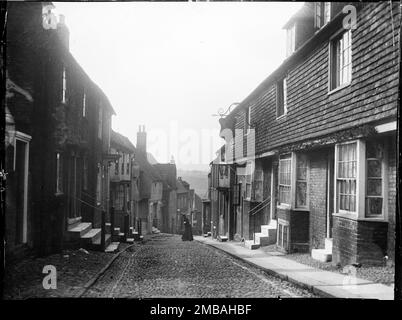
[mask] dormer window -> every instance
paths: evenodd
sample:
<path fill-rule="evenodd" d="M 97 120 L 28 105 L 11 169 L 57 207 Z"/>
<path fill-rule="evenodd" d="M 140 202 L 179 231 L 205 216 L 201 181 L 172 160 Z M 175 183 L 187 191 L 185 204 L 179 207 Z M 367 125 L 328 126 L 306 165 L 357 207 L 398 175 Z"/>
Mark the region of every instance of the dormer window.
<path fill-rule="evenodd" d="M 286 29 L 287 31 L 287 36 L 286 53 L 286 57 L 289 57 L 295 50 L 295 34 L 296 24 L 294 23 Z"/>
<path fill-rule="evenodd" d="M 315 10 L 314 23 L 315 27 L 319 29 L 320 28 L 324 26 L 330 21 L 331 17 L 331 3 L 329 2 L 316 2 L 314 6 Z"/>

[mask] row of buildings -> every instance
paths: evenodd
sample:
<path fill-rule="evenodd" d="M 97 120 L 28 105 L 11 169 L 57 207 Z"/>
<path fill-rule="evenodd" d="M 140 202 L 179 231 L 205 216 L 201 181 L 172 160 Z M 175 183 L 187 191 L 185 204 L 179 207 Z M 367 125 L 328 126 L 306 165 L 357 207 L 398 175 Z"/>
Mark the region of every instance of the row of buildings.
<path fill-rule="evenodd" d="M 40 255 L 45 255 L 75 244 L 103 248 L 124 230 L 124 237 L 148 233 L 157 229 L 163 232 L 181 232 L 182 214 L 188 214 L 194 222 L 201 213 L 201 202 L 189 185 L 176 177 L 176 166 L 173 162 L 165 164 L 152 164 L 148 161 L 145 127 L 139 127 L 136 147 L 125 137 L 111 129 L 112 117 L 115 111 L 106 95 L 88 76 L 69 51 L 69 32 L 62 15 L 58 19 L 52 12 L 53 4 L 49 2 L 35 3 L 19 3 L 7 2 L 7 43 L 1 47 L 6 56 L 4 79 L 6 84 L 5 116 L 6 120 L 4 151 L 5 162 L 2 166 L 2 179 L 6 180 L 6 188 L 2 192 L 5 196 L 5 227 L 6 253 L 21 255 L 32 249 Z"/>
<path fill-rule="evenodd" d="M 401 14 L 399 4 L 394 2 L 355 3 L 307 2 L 284 26 L 287 33 L 287 57 L 281 65 L 228 114 L 220 119 L 221 136 L 226 142 L 210 165 L 208 199 L 203 200 L 203 233 L 211 232 L 212 236 L 221 240 L 243 241 L 251 249 L 261 246 L 275 244 L 277 249 L 286 253 L 308 252 L 316 259 L 342 265 L 354 263 L 373 264 L 393 263 L 395 259 L 395 232 L 397 184 L 397 119 L 399 106 L 400 24 Z"/>

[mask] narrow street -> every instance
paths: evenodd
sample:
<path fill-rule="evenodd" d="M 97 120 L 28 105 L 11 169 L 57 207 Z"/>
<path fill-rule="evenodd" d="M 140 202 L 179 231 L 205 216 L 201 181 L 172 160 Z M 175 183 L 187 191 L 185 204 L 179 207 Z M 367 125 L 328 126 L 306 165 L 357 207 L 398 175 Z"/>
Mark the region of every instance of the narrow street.
<path fill-rule="evenodd" d="M 120 255 L 109 268 L 89 289 L 83 297 L 136 298 L 179 297 L 195 298 L 210 297 L 315 297 L 312 293 L 296 287 L 289 283 L 265 274 L 259 270 L 239 261 L 220 251 L 195 241 L 184 243 L 178 235 L 162 234 L 156 234 L 146 238 L 143 244 L 136 244 Z"/>

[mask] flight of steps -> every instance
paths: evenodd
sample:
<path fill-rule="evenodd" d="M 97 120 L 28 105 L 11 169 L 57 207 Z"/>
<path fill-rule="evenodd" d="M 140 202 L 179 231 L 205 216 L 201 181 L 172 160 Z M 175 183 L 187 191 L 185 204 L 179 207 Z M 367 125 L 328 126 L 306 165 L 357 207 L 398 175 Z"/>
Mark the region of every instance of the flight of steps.
<path fill-rule="evenodd" d="M 152 227 L 152 232 L 153 234 L 157 234 L 161 232 L 160 231 L 158 228 L 154 227 Z"/>
<path fill-rule="evenodd" d="M 122 233 L 119 226 L 114 228 L 113 237 L 113 241 L 130 243 L 134 243 L 136 241 L 141 241 L 143 240 L 143 236 L 138 233 L 133 227 L 130 227 L 129 230 L 128 236 L 125 235 L 123 231 Z M 106 223 L 106 230 L 110 230 L 111 229 L 111 225 L 110 223 Z"/>
<path fill-rule="evenodd" d="M 267 246 L 276 243 L 276 241 L 277 221 L 275 220 L 271 220 L 270 224 L 266 225 L 261 225 L 261 232 L 257 233 L 255 233 L 255 240 L 245 240 L 244 245 L 247 249 L 253 250 L 257 249 L 263 246 Z"/>
<path fill-rule="evenodd" d="M 311 255 L 313 259 L 323 262 L 328 262 L 332 261 L 332 238 L 326 238 L 325 241 L 325 248 L 323 249 L 312 249 Z"/>
<path fill-rule="evenodd" d="M 101 250 L 101 228 L 92 228 L 92 223 L 88 222 L 82 222 L 80 217 L 68 226 L 68 231 L 69 239 L 71 242 L 88 249 L 99 251 Z M 105 239 L 105 247 L 108 247 L 111 243 L 112 239 L 110 233 L 106 232 Z"/>
<path fill-rule="evenodd" d="M 126 237 L 126 242 L 129 243 L 134 243 L 136 241 L 141 241 L 143 240 L 143 236 L 138 233 L 133 227 L 130 227 L 129 230 L 129 234 L 127 238 Z"/>

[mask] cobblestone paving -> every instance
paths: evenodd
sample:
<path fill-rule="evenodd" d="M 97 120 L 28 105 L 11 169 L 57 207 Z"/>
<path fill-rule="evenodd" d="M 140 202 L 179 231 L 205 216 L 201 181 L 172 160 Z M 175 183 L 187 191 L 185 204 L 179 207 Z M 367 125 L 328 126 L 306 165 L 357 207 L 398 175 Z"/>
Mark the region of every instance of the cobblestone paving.
<path fill-rule="evenodd" d="M 63 297 L 73 297 L 82 290 L 82 286 L 96 275 L 108 262 L 114 255 L 95 251 L 89 251 L 88 254 L 78 250 L 66 250 L 61 254 L 55 254 L 40 258 L 29 257 L 17 262 L 11 262 L 6 264 L 4 278 L 4 286 L 3 299 L 10 299 L 44 298 Z M 44 289 L 42 284 L 43 278 L 47 275 L 42 273 L 44 265 L 52 265 L 56 267 L 57 275 L 57 289 Z"/>
<path fill-rule="evenodd" d="M 145 239 L 144 243 L 135 245 L 122 254 L 86 293 L 83 297 L 120 297 L 145 298 L 168 297 L 262 297 L 316 297 L 311 292 L 297 287 L 287 282 L 265 274 L 260 270 L 231 257 L 220 251 L 197 242 L 183 242 L 178 235 L 158 234 Z"/>

